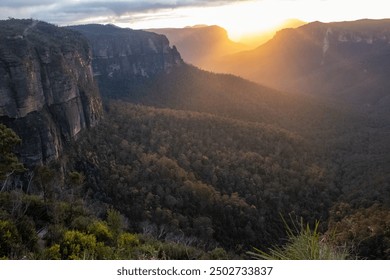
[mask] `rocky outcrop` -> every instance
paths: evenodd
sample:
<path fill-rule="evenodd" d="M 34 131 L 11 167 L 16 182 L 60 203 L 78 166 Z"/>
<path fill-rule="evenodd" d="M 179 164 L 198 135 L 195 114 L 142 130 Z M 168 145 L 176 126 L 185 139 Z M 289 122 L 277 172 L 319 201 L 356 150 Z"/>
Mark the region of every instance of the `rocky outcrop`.
<path fill-rule="evenodd" d="M 92 59 L 87 41 L 78 33 L 67 29 L 56 27 L 47 23 L 30 20 L 9 20 L 0 22 L 0 120 L 13 129 L 23 140 L 19 152 L 22 159 L 27 165 L 37 164 L 49 161 L 58 157 L 66 142 L 71 141 L 85 128 L 94 126 L 102 115 L 101 103 L 98 89 L 94 82 L 91 65 Z"/>
<path fill-rule="evenodd" d="M 169 73 L 173 69 L 183 64 L 182 58 L 175 47 L 170 47 L 168 39 L 164 36 L 149 32 L 121 28 L 111 25 L 101 25 L 94 24 L 90 25 L 73 26 L 68 28 L 78 31 L 88 39 L 92 48 L 93 58 L 93 71 L 96 78 L 98 80 L 101 94 L 105 97 L 134 97 L 142 91 L 142 85 L 162 73 Z"/>

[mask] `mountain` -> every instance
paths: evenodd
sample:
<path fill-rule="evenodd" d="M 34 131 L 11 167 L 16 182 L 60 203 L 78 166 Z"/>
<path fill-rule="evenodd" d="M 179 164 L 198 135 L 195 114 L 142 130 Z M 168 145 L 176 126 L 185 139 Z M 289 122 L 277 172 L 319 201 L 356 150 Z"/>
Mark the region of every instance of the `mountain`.
<path fill-rule="evenodd" d="M 63 149 L 64 144 L 75 138 L 83 129 L 96 125 L 102 113 L 99 92 L 94 82 L 91 65 L 91 54 L 87 41 L 77 33 L 42 22 L 33 20 L 7 20 L 0 23 L 0 120 L 15 131 L 22 138 L 22 145 L 18 151 L 22 159 L 27 165 L 38 164 L 49 161 L 58 157 Z"/>
<path fill-rule="evenodd" d="M 98 82 L 101 94 L 106 99 L 119 99 L 128 102 L 151 106 L 209 113 L 225 117 L 238 119 L 246 121 L 262 122 L 294 130 L 304 131 L 302 122 L 315 124 L 316 116 L 321 114 L 325 121 L 320 125 L 331 126 L 335 116 L 339 116 L 343 110 L 349 115 L 349 110 L 343 107 L 337 108 L 320 98 L 312 96 L 299 94 L 293 95 L 251 82 L 230 74 L 219 74 L 208 72 L 187 64 L 182 60 L 179 52 L 173 47 L 169 47 L 169 42 L 165 36 L 150 32 L 119 28 L 111 25 L 85 25 L 68 27 L 82 33 L 88 40 L 92 50 L 94 76 Z"/>
<path fill-rule="evenodd" d="M 301 26 L 307 23 L 298 19 L 287 19 L 275 27 L 265 31 L 256 32 L 244 35 L 239 39 L 239 42 L 244 44 L 250 48 L 248 49 L 254 49 L 265 43 L 274 37 L 275 34 L 279 31 L 283 29 L 290 28 L 296 28 Z"/>
<path fill-rule="evenodd" d="M 91 46 L 93 58 L 92 62 L 94 75 L 99 84 L 100 91 L 103 97 L 118 97 L 130 94 L 137 95 L 138 88 L 142 88 L 144 83 L 150 79 L 161 73 L 169 73 L 173 69 L 183 63 L 181 56 L 175 47 L 170 48 L 168 39 L 164 36 L 149 32 L 120 28 L 113 25 L 102 25 L 93 24 L 89 25 L 72 26 L 67 28 L 80 32 L 87 38 Z"/>
<path fill-rule="evenodd" d="M 363 104 L 368 107 L 373 105 L 383 109 L 390 101 L 388 90 L 390 83 L 388 77 L 390 70 L 390 20 L 361 20 L 352 22 L 341 22 L 329 23 L 313 22 L 295 29 L 285 29 L 277 33 L 270 41 L 254 50 L 240 53 L 222 59 L 218 67 L 220 71 L 233 73 L 260 83 L 283 90 L 308 93 L 323 96 L 332 97 L 351 103 Z"/>
<path fill-rule="evenodd" d="M 204 69 L 212 70 L 215 59 L 220 57 L 238 52 L 249 48 L 243 44 L 234 42 L 228 38 L 228 34 L 226 30 L 216 25 L 210 26 L 204 26 L 199 26 L 182 28 L 173 28 L 151 29 L 145 30 L 148 31 L 153 32 L 167 36 L 171 44 L 177 47 L 185 62 L 189 63 Z"/>

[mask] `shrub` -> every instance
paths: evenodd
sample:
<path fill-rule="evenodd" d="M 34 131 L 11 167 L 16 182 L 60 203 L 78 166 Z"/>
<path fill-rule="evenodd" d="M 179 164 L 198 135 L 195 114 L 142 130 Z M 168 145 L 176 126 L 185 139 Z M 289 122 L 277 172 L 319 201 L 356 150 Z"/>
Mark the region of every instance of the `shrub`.
<path fill-rule="evenodd" d="M 62 259 L 79 260 L 86 259 L 94 259 L 96 254 L 95 253 L 97 245 L 96 238 L 94 235 L 82 233 L 83 232 L 73 231 L 74 230 L 65 232 L 63 240 L 60 245 L 60 251 Z"/>
<path fill-rule="evenodd" d="M 258 249 L 255 249 L 255 252 L 250 252 L 249 254 L 256 259 L 277 260 L 339 260 L 346 259 L 349 255 L 345 247 L 337 247 L 332 243 L 333 237 L 322 235 L 318 232 L 319 222 L 315 223 L 314 229 L 311 229 L 307 223 L 306 227 L 301 220 L 300 226 L 294 226 L 294 230 L 285 223 L 287 228 L 288 239 L 286 244 L 282 246 L 277 246 L 269 250 L 269 254 Z"/>

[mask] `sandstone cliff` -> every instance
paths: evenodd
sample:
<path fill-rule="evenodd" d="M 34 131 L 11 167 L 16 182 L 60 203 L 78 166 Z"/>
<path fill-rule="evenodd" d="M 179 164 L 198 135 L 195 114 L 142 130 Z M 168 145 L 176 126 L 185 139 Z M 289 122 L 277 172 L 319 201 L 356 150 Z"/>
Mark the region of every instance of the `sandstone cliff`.
<path fill-rule="evenodd" d="M 143 85 L 151 81 L 156 76 L 162 73 L 170 73 L 174 68 L 183 64 L 182 58 L 175 47 L 170 47 L 168 39 L 164 36 L 149 32 L 121 28 L 111 25 L 102 25 L 93 24 L 89 25 L 72 26 L 71 29 L 76 30 L 83 34 L 89 41 L 92 48 L 93 58 L 93 72 L 99 84 L 100 91 L 103 97 L 130 97 L 134 100 L 137 95 L 142 95 Z"/>
<path fill-rule="evenodd" d="M 43 163 L 58 157 L 65 143 L 75 138 L 81 130 L 95 125 L 102 114 L 99 92 L 95 84 L 92 72 L 90 50 L 87 42 L 79 33 L 42 22 L 31 20 L 8 20 L 0 22 L 0 121 L 12 128 L 22 139 L 22 145 L 19 152 L 22 159 L 27 165 Z"/>

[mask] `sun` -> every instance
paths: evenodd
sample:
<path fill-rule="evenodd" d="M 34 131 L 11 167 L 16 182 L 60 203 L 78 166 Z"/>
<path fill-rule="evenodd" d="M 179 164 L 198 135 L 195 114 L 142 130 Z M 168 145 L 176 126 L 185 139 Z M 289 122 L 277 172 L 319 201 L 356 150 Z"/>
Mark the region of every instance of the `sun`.
<path fill-rule="evenodd" d="M 219 20 L 221 23 L 227 30 L 231 39 L 237 41 L 244 37 L 273 30 L 279 26 L 287 18 L 284 14 L 280 12 L 278 7 L 267 1 L 265 2 L 259 1 L 261 2 L 246 2 L 238 3 L 235 5 L 228 6 L 219 13 Z"/>
<path fill-rule="evenodd" d="M 230 38 L 235 41 L 240 41 L 241 38 L 246 38 L 251 35 L 262 33 L 269 31 L 273 31 L 285 20 L 291 18 L 286 9 L 281 9 L 279 1 L 262 0 L 264 1 L 235 1 L 228 4 L 212 7 L 189 7 L 185 8 L 156 11 L 153 15 L 146 16 L 144 15 L 140 16 L 140 20 L 136 20 L 132 15 L 132 23 L 130 27 L 136 29 L 155 28 L 192 26 L 200 24 L 213 25 L 217 25 L 226 29 Z"/>
<path fill-rule="evenodd" d="M 185 24 L 189 26 L 200 24 L 215 25 L 219 25 L 227 30 L 230 38 L 235 41 L 239 41 L 243 37 L 253 34 L 264 32 L 275 29 L 278 26 L 285 20 L 289 18 L 275 1 L 263 0 L 265 1 L 238 1 L 224 5 L 213 7 L 196 7 L 186 8 L 170 11 L 170 17 L 175 18 L 175 22 L 177 26 Z M 172 24 L 172 20 L 168 21 Z"/>

